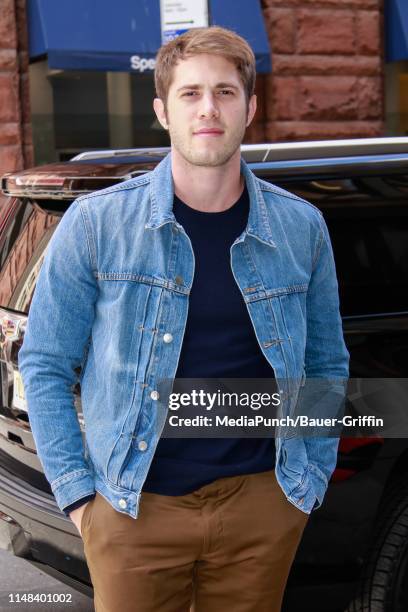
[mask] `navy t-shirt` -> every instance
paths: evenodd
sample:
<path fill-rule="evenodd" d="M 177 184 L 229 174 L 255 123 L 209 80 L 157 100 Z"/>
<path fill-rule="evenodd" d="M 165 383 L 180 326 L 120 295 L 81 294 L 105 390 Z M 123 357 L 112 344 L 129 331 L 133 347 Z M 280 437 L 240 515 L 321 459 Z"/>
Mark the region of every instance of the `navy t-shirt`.
<path fill-rule="evenodd" d="M 228 210 L 220 212 L 205 212 L 194 210 L 175 196 L 173 210 L 176 219 L 183 227 L 190 239 L 195 257 L 194 279 L 189 299 L 189 310 L 176 378 L 274 378 L 274 372 L 261 351 L 243 298 L 232 273 L 230 261 L 230 247 L 247 225 L 249 209 L 249 198 L 246 186 L 241 196 Z M 219 478 L 259 472 L 273 469 L 275 462 L 275 446 L 273 438 L 163 438 L 159 440 L 145 483 L 142 490 L 167 495 L 180 495 L 188 493 Z"/>

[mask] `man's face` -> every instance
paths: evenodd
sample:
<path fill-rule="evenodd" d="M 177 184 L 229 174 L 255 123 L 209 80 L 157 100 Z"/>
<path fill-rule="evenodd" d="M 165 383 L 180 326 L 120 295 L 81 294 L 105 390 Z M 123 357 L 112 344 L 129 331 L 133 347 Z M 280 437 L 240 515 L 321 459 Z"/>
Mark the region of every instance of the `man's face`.
<path fill-rule="evenodd" d="M 216 55 L 201 54 L 178 62 L 173 71 L 173 78 L 169 89 L 166 110 L 162 101 L 155 98 L 154 106 L 157 116 L 163 127 L 168 128 L 172 146 L 186 161 L 194 165 L 215 167 L 225 164 L 238 149 L 243 139 L 246 127 L 251 121 L 256 111 L 256 96 L 252 96 L 247 107 L 244 89 L 235 65 L 224 58 Z"/>

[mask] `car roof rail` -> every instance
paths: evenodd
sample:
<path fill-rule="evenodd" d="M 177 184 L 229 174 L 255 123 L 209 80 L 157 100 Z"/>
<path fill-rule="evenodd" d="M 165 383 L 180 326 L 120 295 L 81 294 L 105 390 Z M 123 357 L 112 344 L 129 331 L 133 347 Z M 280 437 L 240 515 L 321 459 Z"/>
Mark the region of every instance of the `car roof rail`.
<path fill-rule="evenodd" d="M 329 140 L 303 141 L 253 144 L 241 144 L 241 151 L 245 160 L 249 162 L 263 162 L 276 160 L 335 157 L 342 156 L 408 153 L 408 137 L 379 137 L 375 138 L 364 138 Z M 115 158 L 119 161 L 125 157 L 162 157 L 170 151 L 170 147 L 142 147 L 139 148 L 95 150 L 83 152 L 73 157 L 70 161 L 96 160 L 106 158 Z"/>
<path fill-rule="evenodd" d="M 155 157 L 166 154 L 170 151 L 170 147 L 143 147 L 141 148 L 117 149 L 94 150 L 86 151 L 78 154 L 70 159 L 69 162 L 88 160 L 96 160 L 108 157 L 112 158 L 117 157 L 119 162 L 121 157 L 140 156 Z"/>

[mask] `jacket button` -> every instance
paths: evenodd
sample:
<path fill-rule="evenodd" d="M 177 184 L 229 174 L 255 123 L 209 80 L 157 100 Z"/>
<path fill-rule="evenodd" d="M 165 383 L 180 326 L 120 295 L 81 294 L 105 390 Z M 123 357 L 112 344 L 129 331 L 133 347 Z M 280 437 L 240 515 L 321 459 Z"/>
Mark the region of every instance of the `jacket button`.
<path fill-rule="evenodd" d="M 144 451 L 146 450 L 148 446 L 146 441 L 142 440 L 138 442 L 138 447 L 140 451 Z"/>
<path fill-rule="evenodd" d="M 182 285 L 184 282 L 183 278 L 179 275 L 175 277 L 175 283 L 178 285 Z"/>
<path fill-rule="evenodd" d="M 171 333 L 165 333 L 163 337 L 163 341 L 166 343 L 171 343 L 173 339 L 173 337 Z"/>
<path fill-rule="evenodd" d="M 300 498 L 302 499 L 299 499 L 299 505 L 303 505 L 304 501 L 304 498 Z"/>
<path fill-rule="evenodd" d="M 159 392 L 156 390 L 152 390 L 154 391 L 151 391 L 150 395 L 151 399 L 156 401 L 157 400 L 159 399 Z"/>
<path fill-rule="evenodd" d="M 125 499 L 121 498 L 118 503 L 121 508 L 125 508 L 127 507 L 127 503 Z"/>

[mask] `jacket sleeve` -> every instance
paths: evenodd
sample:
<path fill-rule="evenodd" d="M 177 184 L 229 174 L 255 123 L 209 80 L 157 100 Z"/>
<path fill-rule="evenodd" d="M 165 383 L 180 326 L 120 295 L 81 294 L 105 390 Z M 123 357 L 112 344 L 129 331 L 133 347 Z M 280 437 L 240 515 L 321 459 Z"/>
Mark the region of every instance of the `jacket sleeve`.
<path fill-rule="evenodd" d="M 338 285 L 333 252 L 327 226 L 322 215 L 320 215 L 321 231 L 317 244 L 312 273 L 307 295 L 307 338 L 305 356 L 305 371 L 307 377 L 325 379 L 348 378 L 349 354 L 344 342 L 339 303 Z"/>
<path fill-rule="evenodd" d="M 344 342 L 339 302 L 338 285 L 333 252 L 327 226 L 322 215 L 320 217 L 321 231 L 316 250 L 313 269 L 307 296 L 307 336 L 305 356 L 305 385 L 302 390 L 303 397 L 302 410 L 306 410 L 309 416 L 316 418 L 325 417 L 342 417 L 349 373 L 349 353 Z M 315 487 L 317 495 L 315 509 L 321 505 L 324 493 L 337 462 L 337 455 L 341 426 L 326 429 L 322 428 L 315 432 L 304 437 L 310 470 L 316 480 Z"/>
<path fill-rule="evenodd" d="M 80 200 L 76 200 L 66 212 L 57 227 L 48 246 L 37 282 L 29 312 L 23 343 L 18 355 L 18 363 L 23 381 L 30 423 L 39 458 L 58 504 L 61 509 L 95 491 L 93 476 L 85 457 L 81 431 L 74 403 L 73 386 L 79 378 L 74 370 L 84 363 L 86 347 L 91 333 L 98 290 L 92 256 L 94 251 L 87 213 Z"/>

